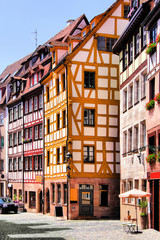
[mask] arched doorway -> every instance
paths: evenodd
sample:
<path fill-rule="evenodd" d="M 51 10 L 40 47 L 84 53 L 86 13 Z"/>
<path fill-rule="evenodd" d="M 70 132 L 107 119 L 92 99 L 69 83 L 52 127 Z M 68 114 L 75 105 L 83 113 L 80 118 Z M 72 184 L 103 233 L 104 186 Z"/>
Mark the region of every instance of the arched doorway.
<path fill-rule="evenodd" d="M 49 189 L 47 189 L 46 194 L 46 213 L 50 213 L 50 196 Z"/>
<path fill-rule="evenodd" d="M 38 191 L 38 212 L 42 212 L 42 204 L 43 206 L 42 197 L 42 191 L 40 188 Z"/>

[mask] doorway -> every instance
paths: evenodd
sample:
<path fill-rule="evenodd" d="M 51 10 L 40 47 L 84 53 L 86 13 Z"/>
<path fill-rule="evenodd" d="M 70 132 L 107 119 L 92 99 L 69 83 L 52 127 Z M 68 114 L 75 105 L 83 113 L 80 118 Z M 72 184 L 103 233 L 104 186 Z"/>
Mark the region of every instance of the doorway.
<path fill-rule="evenodd" d="M 158 231 L 160 230 L 159 227 L 159 180 L 155 180 L 154 183 L 154 229 Z"/>
<path fill-rule="evenodd" d="M 88 216 L 93 216 L 93 189 L 90 188 L 89 185 L 82 185 L 85 186 L 81 189 L 79 189 L 79 215 Z"/>
<path fill-rule="evenodd" d="M 49 189 L 47 189 L 46 196 L 46 213 L 50 213 L 50 196 Z"/>
<path fill-rule="evenodd" d="M 39 212 L 42 212 L 42 191 L 40 191 L 39 196 Z"/>

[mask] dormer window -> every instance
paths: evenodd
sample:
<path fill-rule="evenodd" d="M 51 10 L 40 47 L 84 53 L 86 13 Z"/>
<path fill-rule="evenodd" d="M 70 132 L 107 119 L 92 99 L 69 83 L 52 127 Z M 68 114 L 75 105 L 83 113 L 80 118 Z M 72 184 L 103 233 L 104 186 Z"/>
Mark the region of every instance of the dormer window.
<path fill-rule="evenodd" d="M 44 55 L 42 51 L 41 53 L 40 58 L 41 62 L 44 58 Z"/>
<path fill-rule="evenodd" d="M 17 92 L 16 91 L 16 82 L 14 82 L 13 85 L 13 93 Z"/>
<path fill-rule="evenodd" d="M 92 30 L 95 26 L 95 20 L 92 24 Z"/>
<path fill-rule="evenodd" d="M 53 51 L 53 64 L 55 61 L 55 51 Z"/>
<path fill-rule="evenodd" d="M 83 38 L 86 34 L 86 31 L 83 31 Z"/>
<path fill-rule="evenodd" d="M 38 74 L 38 81 L 42 80 L 41 79 L 41 77 L 42 75 L 40 71 Z"/>
<path fill-rule="evenodd" d="M 34 85 L 37 84 L 37 74 L 35 72 L 34 77 Z"/>
<path fill-rule="evenodd" d="M 71 53 L 71 42 L 69 45 L 69 53 Z"/>
<path fill-rule="evenodd" d="M 32 67 L 34 65 L 38 58 L 38 56 L 34 56 L 32 59 Z"/>

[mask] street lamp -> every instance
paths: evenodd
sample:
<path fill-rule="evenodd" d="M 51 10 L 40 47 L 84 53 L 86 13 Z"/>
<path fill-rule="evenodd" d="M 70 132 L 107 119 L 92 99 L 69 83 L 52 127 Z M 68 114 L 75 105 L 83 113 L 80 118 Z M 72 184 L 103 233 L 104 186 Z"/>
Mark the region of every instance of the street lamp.
<path fill-rule="evenodd" d="M 68 207 L 69 201 L 69 186 L 70 172 L 71 168 L 70 167 L 70 159 L 72 158 L 72 154 L 69 152 L 66 154 L 67 162 L 68 163 L 66 168 L 67 172 L 67 219 L 68 221 L 69 211 L 69 205 Z"/>

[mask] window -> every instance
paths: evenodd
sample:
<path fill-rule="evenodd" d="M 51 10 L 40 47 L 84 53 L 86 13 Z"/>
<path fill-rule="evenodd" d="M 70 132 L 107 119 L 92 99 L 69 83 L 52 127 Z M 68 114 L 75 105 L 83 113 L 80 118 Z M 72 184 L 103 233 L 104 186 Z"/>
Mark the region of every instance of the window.
<path fill-rule="evenodd" d="M 17 118 L 17 111 L 15 106 L 13 109 L 13 120 L 16 120 Z"/>
<path fill-rule="evenodd" d="M 16 146 L 17 144 L 17 133 L 14 133 L 13 136 L 13 145 Z"/>
<path fill-rule="evenodd" d="M 55 186 L 56 185 L 52 184 L 52 203 L 55 203 Z"/>
<path fill-rule="evenodd" d="M 46 86 L 46 95 L 47 101 L 48 103 L 50 99 L 49 92 L 49 86 Z"/>
<path fill-rule="evenodd" d="M 127 18 L 128 14 L 129 14 L 130 6 L 128 5 L 124 5 L 124 18 Z"/>
<path fill-rule="evenodd" d="M 136 179 L 135 181 L 135 185 L 134 188 L 139 189 L 139 180 Z"/>
<path fill-rule="evenodd" d="M 29 192 L 29 207 L 32 208 L 36 208 L 36 192 Z"/>
<path fill-rule="evenodd" d="M 35 156 L 34 159 L 34 166 L 35 170 L 38 170 L 38 156 Z"/>
<path fill-rule="evenodd" d="M 12 120 L 12 109 L 9 109 L 9 122 L 13 121 Z"/>
<path fill-rule="evenodd" d="M 48 117 L 47 122 L 47 134 L 50 134 L 50 119 Z"/>
<path fill-rule="evenodd" d="M 55 51 L 53 51 L 53 64 L 55 61 Z"/>
<path fill-rule="evenodd" d="M 29 80 L 30 80 L 30 87 L 34 86 L 33 85 L 33 80 L 31 76 Z"/>
<path fill-rule="evenodd" d="M 17 88 L 16 83 L 15 81 L 13 84 L 13 93 L 16 93 L 17 90 L 16 86 Z"/>
<path fill-rule="evenodd" d="M 38 158 L 38 169 L 41 170 L 42 170 L 42 155 L 39 155 Z"/>
<path fill-rule="evenodd" d="M 56 94 L 59 95 L 60 93 L 59 78 L 57 78 L 56 81 Z"/>
<path fill-rule="evenodd" d="M 18 170 L 22 170 L 22 166 L 21 157 L 18 157 Z"/>
<path fill-rule="evenodd" d="M 66 163 L 67 161 L 66 154 L 67 152 L 66 151 L 66 147 L 65 145 L 62 149 L 64 150 L 62 150 L 63 152 L 63 163 Z"/>
<path fill-rule="evenodd" d="M 65 80 L 65 74 L 66 73 L 62 74 L 62 90 L 64 91 L 66 87 Z"/>
<path fill-rule="evenodd" d="M 89 72 L 85 71 L 84 74 L 84 88 L 95 88 L 95 72 Z"/>
<path fill-rule="evenodd" d="M 98 50 L 107 51 L 111 52 L 112 50 L 113 45 L 114 45 L 117 40 L 118 39 L 103 37 L 105 36 L 98 36 L 97 41 L 97 46 Z"/>
<path fill-rule="evenodd" d="M 28 112 L 28 101 L 25 101 L 25 114 L 29 113 Z"/>
<path fill-rule="evenodd" d="M 50 151 L 47 151 L 47 166 L 51 165 L 50 164 Z"/>
<path fill-rule="evenodd" d="M 9 147 L 12 147 L 12 134 L 10 134 L 9 137 Z"/>
<path fill-rule="evenodd" d="M 60 128 L 60 114 L 61 113 L 57 114 L 57 130 L 61 129 Z"/>
<path fill-rule="evenodd" d="M 1 148 L 5 147 L 4 146 L 4 137 L 0 137 L 1 144 Z"/>
<path fill-rule="evenodd" d="M 139 34 L 138 32 L 135 36 L 135 57 L 139 52 Z"/>
<path fill-rule="evenodd" d="M 137 7 L 137 1 L 139 0 L 132 0 L 131 3 L 132 8 L 133 7 Z"/>
<path fill-rule="evenodd" d="M 64 204 L 67 204 L 67 184 L 64 184 Z"/>
<path fill-rule="evenodd" d="M 155 78 L 153 78 L 153 79 L 149 81 L 149 98 L 150 100 L 154 99 L 155 93 Z"/>
<path fill-rule="evenodd" d="M 127 90 L 126 88 L 123 92 L 123 111 L 124 113 L 127 109 Z"/>
<path fill-rule="evenodd" d="M 131 127 L 128 131 L 128 152 L 131 152 L 132 150 L 132 129 Z"/>
<path fill-rule="evenodd" d="M 148 140 L 149 144 L 149 154 L 155 153 L 155 146 L 156 136 L 154 135 L 149 137 L 149 142 Z"/>
<path fill-rule="evenodd" d="M 83 38 L 86 34 L 86 31 L 83 31 L 82 36 L 83 34 Z"/>
<path fill-rule="evenodd" d="M 128 109 L 129 107 L 130 109 L 133 105 L 133 85 L 132 83 L 129 87 L 128 91 L 129 95 Z"/>
<path fill-rule="evenodd" d="M 100 185 L 100 205 L 103 206 L 108 206 L 108 185 Z"/>
<path fill-rule="evenodd" d="M 141 98 L 142 100 L 145 96 L 146 98 L 146 86 L 147 78 L 147 74 L 145 74 L 143 75 L 142 73 L 141 78 Z"/>
<path fill-rule="evenodd" d="M 28 129 L 29 133 L 29 138 L 33 139 L 32 138 L 32 127 Z"/>
<path fill-rule="evenodd" d="M 43 135 L 42 129 L 42 125 L 39 125 L 39 138 L 42 139 Z"/>
<path fill-rule="evenodd" d="M 57 164 L 60 164 L 60 148 L 57 148 L 57 155 L 56 153 L 57 159 Z"/>
<path fill-rule="evenodd" d="M 134 102 L 135 104 L 139 102 L 139 97 L 140 99 L 139 92 L 139 80 L 136 80 L 135 83 L 135 87 L 134 91 L 135 95 L 134 98 Z"/>
<path fill-rule="evenodd" d="M 134 128 L 134 149 L 137 150 L 138 148 L 139 137 L 138 134 L 138 126 L 137 124 Z"/>
<path fill-rule="evenodd" d="M 21 118 L 21 104 L 19 104 L 18 107 L 18 118 Z"/>
<path fill-rule="evenodd" d="M 35 140 L 38 139 L 38 126 L 35 126 L 34 131 L 35 129 Z"/>
<path fill-rule="evenodd" d="M 32 157 L 30 157 L 28 158 L 29 166 L 29 170 L 32 170 Z"/>
<path fill-rule="evenodd" d="M 129 62 L 130 64 L 133 60 L 133 41 L 131 41 L 128 46 L 129 48 Z"/>
<path fill-rule="evenodd" d="M 24 167 L 25 165 L 25 170 L 28 170 L 28 158 L 24 158 L 24 165 L 25 163 Z"/>
<path fill-rule="evenodd" d="M 40 81 L 42 76 L 41 72 L 38 72 L 38 83 Z"/>
<path fill-rule="evenodd" d="M 0 125 L 4 125 L 4 114 L 2 114 L 4 113 L 0 114 Z"/>
<path fill-rule="evenodd" d="M 127 51 L 126 47 L 123 51 L 123 71 L 126 69 L 127 65 Z"/>
<path fill-rule="evenodd" d="M 145 26 L 141 28 L 141 48 L 145 47 L 146 45 L 146 35 Z"/>
<path fill-rule="evenodd" d="M 72 49 L 72 47 L 70 43 L 69 45 L 69 53 L 71 53 Z"/>
<path fill-rule="evenodd" d="M 42 108 L 43 106 L 43 97 L 41 93 L 39 96 L 39 108 Z"/>
<path fill-rule="evenodd" d="M 15 157 L 13 160 L 13 171 L 16 171 L 17 169 L 17 162 Z"/>
<path fill-rule="evenodd" d="M 24 134 L 26 139 L 28 138 L 28 129 L 25 129 L 25 130 Z"/>
<path fill-rule="evenodd" d="M 59 184 L 57 185 L 58 193 L 58 203 L 61 203 L 61 185 Z"/>
<path fill-rule="evenodd" d="M 21 144 L 22 142 L 22 134 L 20 130 L 18 133 L 18 144 Z"/>
<path fill-rule="evenodd" d="M 95 122 L 95 110 L 93 109 L 84 109 L 84 125 L 93 126 L 94 126 Z"/>
<path fill-rule="evenodd" d="M 32 99 L 30 99 L 29 102 L 29 112 L 32 112 L 33 108 L 32 110 Z"/>
<path fill-rule="evenodd" d="M 95 26 L 95 22 L 93 22 L 92 25 L 92 30 Z"/>
<path fill-rule="evenodd" d="M 146 122 L 144 121 L 142 122 L 141 123 L 141 147 L 147 146 L 146 145 Z"/>
<path fill-rule="evenodd" d="M 37 110 L 38 108 L 38 101 L 37 97 L 34 97 L 34 110 Z"/>
<path fill-rule="evenodd" d="M 4 160 L 0 160 L 0 171 L 3 171 L 4 169 Z"/>
<path fill-rule="evenodd" d="M 84 146 L 83 149 L 83 156 L 84 162 L 94 162 L 94 146 Z"/>
<path fill-rule="evenodd" d="M 157 24 L 155 24 L 150 30 L 150 43 L 155 43 L 156 42 L 157 32 Z"/>
<path fill-rule="evenodd" d="M 63 128 L 67 127 L 66 126 L 66 110 L 64 110 L 63 113 Z"/>
<path fill-rule="evenodd" d="M 12 159 L 9 159 L 9 171 L 12 171 Z"/>
<path fill-rule="evenodd" d="M 123 134 L 123 154 L 126 154 L 127 152 L 127 134 L 126 130 Z"/>
<path fill-rule="evenodd" d="M 38 80 L 37 78 L 37 74 L 35 72 L 34 77 L 34 85 L 37 84 Z"/>

